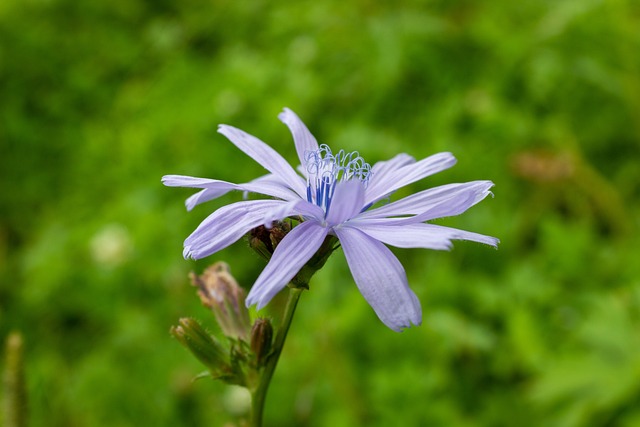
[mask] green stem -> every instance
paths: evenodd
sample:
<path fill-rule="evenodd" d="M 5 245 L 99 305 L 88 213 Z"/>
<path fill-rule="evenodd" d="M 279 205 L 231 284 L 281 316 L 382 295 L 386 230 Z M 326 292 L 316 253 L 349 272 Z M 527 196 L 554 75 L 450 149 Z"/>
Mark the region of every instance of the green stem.
<path fill-rule="evenodd" d="M 288 333 L 298 301 L 304 288 L 295 288 L 290 288 L 289 293 L 288 300 L 286 304 L 283 320 L 276 335 L 273 350 L 264 368 L 258 385 L 252 393 L 252 402 L 251 427 L 261 427 L 266 396 L 268 388 L 274 373 Z"/>
<path fill-rule="evenodd" d="M 26 396 L 23 359 L 23 342 L 21 334 L 17 332 L 13 332 L 8 336 L 6 344 L 6 364 L 4 380 L 4 421 L 4 427 L 24 427 L 26 424 Z"/>

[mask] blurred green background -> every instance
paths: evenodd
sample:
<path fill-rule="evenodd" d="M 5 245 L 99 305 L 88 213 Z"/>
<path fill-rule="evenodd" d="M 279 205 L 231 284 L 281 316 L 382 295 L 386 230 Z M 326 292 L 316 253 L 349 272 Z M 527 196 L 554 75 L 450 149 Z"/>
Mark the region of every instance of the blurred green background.
<path fill-rule="evenodd" d="M 200 305 L 186 273 L 225 259 L 240 283 L 249 288 L 265 264 L 241 242 L 201 262 L 186 261 L 181 258 L 182 241 L 213 209 L 242 197 L 236 193 L 186 212 L 182 201 L 193 192 L 161 187 L 160 176 L 175 173 L 244 182 L 264 172 L 216 131 L 219 122 L 237 126 L 267 141 L 293 163 L 297 159 L 289 132 L 275 117 L 285 105 L 298 113 L 321 142 L 361 153 L 371 164 L 405 151 L 418 159 L 439 151 L 452 151 L 460 161 L 456 167 L 399 191 L 399 196 L 444 183 L 492 179 L 495 195 L 463 215 L 438 222 L 501 238 L 500 250 L 460 241 L 452 252 L 396 250 L 424 307 L 424 325 L 397 334 L 384 327 L 357 291 L 341 252 L 336 253 L 304 294 L 268 398 L 267 426 L 640 426 L 640 241 L 637 234 L 640 196 L 640 3 L 629 0 L 506 1 L 282 1 L 2 0 L 0 8 L 0 339 L 17 329 L 24 333 L 31 426 L 224 426 L 243 413 L 238 391 L 209 380 L 190 382 L 202 368 L 167 332 L 180 316 L 196 316 L 213 330 L 213 317 Z"/>

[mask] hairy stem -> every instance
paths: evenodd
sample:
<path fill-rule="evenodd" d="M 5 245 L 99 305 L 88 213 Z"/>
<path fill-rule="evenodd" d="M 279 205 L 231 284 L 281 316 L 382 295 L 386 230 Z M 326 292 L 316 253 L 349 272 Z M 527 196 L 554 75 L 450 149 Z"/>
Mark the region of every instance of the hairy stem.
<path fill-rule="evenodd" d="M 298 301 L 304 288 L 297 287 L 289 289 L 289 294 L 285 309 L 283 320 L 276 335 L 272 354 L 270 355 L 262 373 L 258 386 L 252 392 L 252 402 L 251 427 L 261 427 L 267 391 L 274 373 L 288 333 Z"/>

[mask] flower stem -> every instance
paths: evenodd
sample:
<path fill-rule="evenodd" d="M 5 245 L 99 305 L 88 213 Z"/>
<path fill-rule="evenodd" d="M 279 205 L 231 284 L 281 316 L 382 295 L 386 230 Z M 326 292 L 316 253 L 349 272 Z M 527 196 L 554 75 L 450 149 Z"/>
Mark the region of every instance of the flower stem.
<path fill-rule="evenodd" d="M 290 288 L 282 323 L 279 328 L 274 342 L 273 351 L 266 364 L 263 371 L 258 385 L 252 392 L 252 400 L 251 427 L 261 427 L 267 391 L 274 373 L 287 336 L 288 331 L 293 318 L 298 301 L 304 288 L 297 287 L 295 288 Z"/>
<path fill-rule="evenodd" d="M 26 396 L 23 359 L 23 342 L 22 335 L 17 332 L 13 332 L 8 337 L 6 343 L 6 365 L 4 379 L 4 403 L 3 408 L 0 408 L 0 412 L 4 412 L 4 426 L 9 427 L 22 427 L 26 426 Z"/>

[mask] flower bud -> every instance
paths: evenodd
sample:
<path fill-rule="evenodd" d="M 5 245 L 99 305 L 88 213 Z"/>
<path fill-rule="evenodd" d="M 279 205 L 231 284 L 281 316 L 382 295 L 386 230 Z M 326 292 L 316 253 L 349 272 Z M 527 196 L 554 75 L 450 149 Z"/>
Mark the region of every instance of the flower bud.
<path fill-rule="evenodd" d="M 273 223 L 273 227 L 270 229 L 269 238 L 271 242 L 274 251 L 280 242 L 286 235 L 290 230 L 291 232 L 291 227 L 289 223 L 281 221 L 277 221 Z"/>
<path fill-rule="evenodd" d="M 268 261 L 279 243 L 291 229 L 291 225 L 287 222 L 279 221 L 274 221 L 271 228 L 268 228 L 263 225 L 256 227 L 249 232 L 249 246 L 253 249 L 260 255 Z"/>
<path fill-rule="evenodd" d="M 245 304 L 246 293 L 238 284 L 230 273 L 229 266 L 223 262 L 219 262 L 207 268 L 201 276 L 190 273 L 192 284 L 198 288 L 198 294 L 203 304 L 212 310 L 223 333 L 228 337 L 234 339 L 242 339 L 247 343 L 250 326 L 249 314 Z"/>
<path fill-rule="evenodd" d="M 172 327 L 170 331 L 173 336 L 206 366 L 207 366 L 214 376 L 221 372 L 229 370 L 229 358 L 228 353 L 225 349 L 214 337 L 207 333 L 201 325 L 196 320 L 189 318 L 181 318 L 179 321 L 179 326 Z"/>
<path fill-rule="evenodd" d="M 256 365 L 259 367 L 263 366 L 271 350 L 273 335 L 273 328 L 268 318 L 258 318 L 253 325 L 251 332 L 251 338 L 250 347 L 256 358 Z"/>
<path fill-rule="evenodd" d="M 249 242 L 249 246 L 255 251 L 262 257 L 267 260 L 269 260 L 272 254 L 274 249 L 271 241 L 269 237 L 269 230 L 265 226 L 261 225 L 251 230 L 248 235 Z"/>

